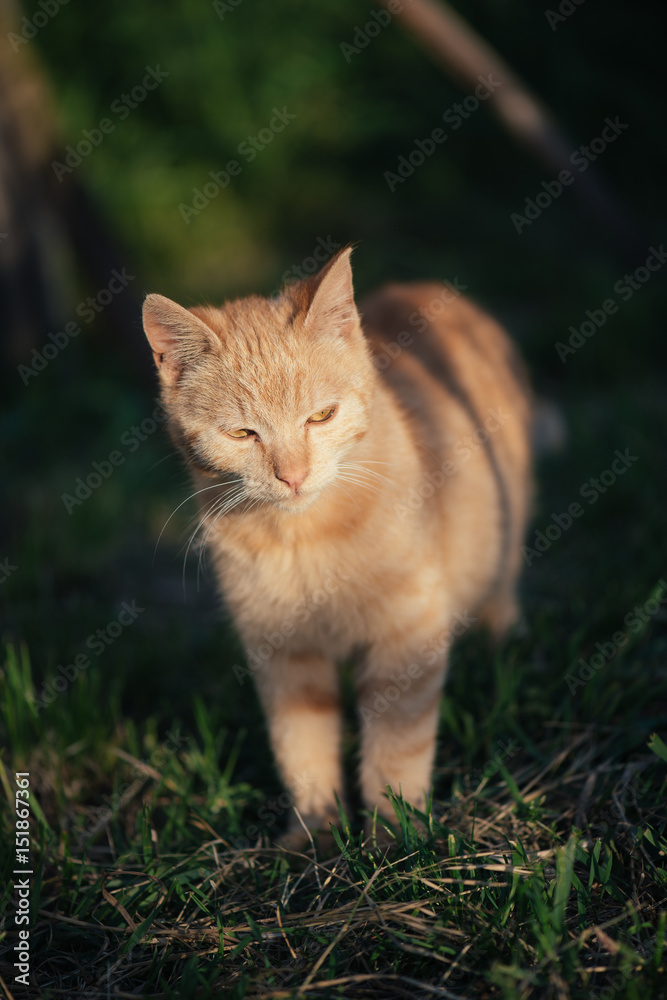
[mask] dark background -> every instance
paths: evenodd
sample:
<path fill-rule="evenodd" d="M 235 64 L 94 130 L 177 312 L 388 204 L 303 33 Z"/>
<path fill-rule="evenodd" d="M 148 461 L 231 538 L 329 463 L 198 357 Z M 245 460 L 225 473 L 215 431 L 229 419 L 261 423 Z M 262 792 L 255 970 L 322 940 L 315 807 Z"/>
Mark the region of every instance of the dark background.
<path fill-rule="evenodd" d="M 189 721 L 195 692 L 205 700 L 219 725 L 258 727 L 253 693 L 224 670 L 241 655 L 219 614 L 210 573 L 197 584 L 197 556 L 183 560 L 193 506 L 181 507 L 156 544 L 163 524 L 188 493 L 187 475 L 159 428 L 134 452 L 118 443 L 153 412 L 156 389 L 139 318 L 143 293 L 156 290 L 187 305 L 276 289 L 282 273 L 312 254 L 318 238 L 357 243 L 353 264 L 360 294 L 391 278 L 454 280 L 505 322 L 521 346 L 538 392 L 558 404 L 567 426 L 566 446 L 540 464 L 533 534 L 578 498 L 581 485 L 611 465 L 615 450 L 630 448 L 639 458 L 625 476 L 524 574 L 528 625 L 540 636 L 535 659 L 557 673 L 613 630 L 635 604 L 646 600 L 667 570 L 664 557 L 665 415 L 663 272 L 655 274 L 578 352 L 561 363 L 554 346 L 612 295 L 613 283 L 642 264 L 665 234 L 664 46 L 661 7 L 644 3 L 607 6 L 587 0 L 552 31 L 541 5 L 511 0 L 459 3 L 457 8 L 555 114 L 573 149 L 600 135 L 608 116 L 629 126 L 596 162 L 596 176 L 625 220 L 624 236 L 592 211 L 573 185 L 518 236 L 511 220 L 555 173 L 516 143 L 484 104 L 393 194 L 382 175 L 440 124 L 443 112 L 467 96 L 394 21 L 347 63 L 341 49 L 377 8 L 345 0 L 320 5 L 292 0 L 244 0 L 221 19 L 207 0 L 142 1 L 130 4 L 65 4 L 16 55 L 5 36 L 32 8 L 19 9 L 0 40 L 6 97 L 19 65 L 43 76 L 54 103 L 49 108 L 38 86 L 36 125 L 26 124 L 28 135 L 54 132 L 24 170 L 4 147 L 5 200 L 17 196 L 0 247 L 0 314 L 3 330 L 1 555 L 12 569 L 0 586 L 0 633 L 8 645 L 27 648 L 36 690 L 84 647 L 87 636 L 117 616 L 122 601 L 135 599 L 146 611 L 70 690 L 72 729 L 51 737 L 61 745 L 78 738 L 75 721 L 93 699 L 108 707 L 108 730 L 149 718 L 162 728 L 179 712 Z M 134 278 L 109 309 L 103 311 L 42 370 L 24 384 L 19 369 L 77 314 L 77 305 L 105 284 L 90 274 L 124 266 Z M 276 106 L 297 116 L 188 226 L 178 209 L 236 154 L 239 143 L 266 126 Z M 60 185 L 50 163 L 108 116 L 117 126 Z M 61 497 L 120 446 L 125 461 L 91 496 L 68 512 Z M 170 75 L 122 122 L 110 112 L 111 103 L 157 65 Z M 265 743 L 250 740 L 241 756 L 241 774 L 265 781 Z M 483 684 L 472 692 L 455 658 L 451 692 L 465 702 L 483 698 Z M 26 753 L 35 732 L 27 725 L 13 733 L 15 751 Z M 576 709 L 595 718 L 596 705 Z"/>

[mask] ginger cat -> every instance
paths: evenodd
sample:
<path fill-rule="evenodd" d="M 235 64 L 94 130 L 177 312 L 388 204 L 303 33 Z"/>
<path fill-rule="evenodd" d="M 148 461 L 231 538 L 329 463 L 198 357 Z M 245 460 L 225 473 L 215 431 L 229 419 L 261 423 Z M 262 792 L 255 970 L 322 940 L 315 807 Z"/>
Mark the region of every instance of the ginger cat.
<path fill-rule="evenodd" d="M 341 761 L 341 709 L 337 663 L 355 653 L 361 742 L 361 789 L 365 806 L 393 819 L 386 785 L 422 809 L 430 786 L 441 695 L 451 640 L 474 621 L 484 621 L 499 636 L 517 619 L 516 585 L 530 496 L 530 399 L 520 360 L 500 326 L 469 301 L 436 284 L 390 285 L 356 309 L 348 247 L 331 259 L 318 274 L 286 288 L 277 300 L 254 296 L 213 307 L 184 308 L 159 294 L 147 295 L 143 325 L 153 351 L 172 436 L 187 460 L 201 504 L 203 527 L 223 595 L 244 644 L 266 717 L 275 760 L 306 827 L 324 831 L 339 818 L 334 793 L 344 800 Z M 303 829 L 294 814 L 291 831 Z"/>

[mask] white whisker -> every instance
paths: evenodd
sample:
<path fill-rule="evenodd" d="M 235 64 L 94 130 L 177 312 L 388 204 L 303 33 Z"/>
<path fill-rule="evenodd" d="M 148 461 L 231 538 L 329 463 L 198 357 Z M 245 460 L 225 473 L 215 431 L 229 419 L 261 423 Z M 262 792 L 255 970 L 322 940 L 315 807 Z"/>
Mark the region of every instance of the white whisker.
<path fill-rule="evenodd" d="M 356 486 L 367 489 L 381 496 L 382 492 L 375 483 L 370 483 L 362 478 L 354 476 L 349 473 L 343 473 L 336 477 L 336 482 L 347 482 Z"/>
<path fill-rule="evenodd" d="M 354 464 L 363 464 L 364 466 L 370 464 L 376 464 L 389 466 L 394 468 L 398 467 L 396 463 L 390 463 L 382 461 L 363 459 L 363 463 L 351 463 Z"/>
<path fill-rule="evenodd" d="M 205 510 L 199 509 L 190 519 L 186 530 L 188 535 L 195 534 L 204 524 L 214 511 L 221 508 L 230 499 L 229 492 L 221 497 L 215 497 L 209 504 Z M 237 492 L 239 488 L 237 486 L 237 490 L 232 492 Z"/>
<path fill-rule="evenodd" d="M 214 511 L 225 503 L 230 497 L 230 493 L 226 493 L 221 497 L 216 497 L 211 500 L 206 510 L 199 509 L 190 519 L 188 527 L 188 532 L 196 524 L 198 525 L 210 516 Z M 230 492 L 232 495 L 244 487 L 238 487 Z"/>
<path fill-rule="evenodd" d="M 182 579 L 183 589 L 185 595 L 185 576 L 189 552 L 198 534 L 215 511 L 224 509 L 233 503 L 236 499 L 241 500 L 245 490 L 243 486 L 238 486 L 231 491 L 231 497 L 229 489 L 222 497 L 215 497 L 202 514 L 201 510 L 196 517 L 197 522 L 194 530 L 190 533 L 185 552 L 183 564 Z M 235 483 L 242 483 L 241 478 L 215 484 L 219 488 L 227 488 Z M 186 499 L 190 499 L 214 487 L 206 487 Z"/>
<path fill-rule="evenodd" d="M 362 463 L 341 463 L 339 468 L 352 470 L 358 473 L 363 473 L 374 478 L 375 479 L 387 483 L 393 488 L 395 488 L 395 484 L 391 479 L 375 470 L 366 468 Z"/>
<path fill-rule="evenodd" d="M 242 519 L 244 519 L 250 511 L 261 503 L 265 498 L 260 496 L 256 496 L 253 500 L 249 506 L 243 511 L 242 515 Z"/>
<path fill-rule="evenodd" d="M 218 521 L 244 500 L 248 496 L 244 486 L 235 492 L 232 497 L 226 498 L 224 502 L 220 503 L 217 508 L 208 514 L 212 518 L 211 523 L 207 528 L 203 538 L 200 543 L 200 547 L 197 570 L 197 589 L 199 589 L 200 572 L 205 562 L 208 538 Z"/>
<path fill-rule="evenodd" d="M 328 485 L 330 489 L 333 485 L 337 487 L 354 503 L 358 510 L 360 509 L 356 498 L 351 492 L 341 485 L 341 481 L 337 479 Z"/>
<path fill-rule="evenodd" d="M 154 555 L 154 559 L 162 536 L 167 526 L 173 517 L 178 511 L 183 506 L 190 500 L 204 492 L 211 489 L 222 488 L 231 484 L 229 482 L 222 483 L 217 483 L 194 492 L 178 505 L 169 517 L 163 526 L 157 540 Z M 234 480 L 230 482 L 239 482 L 242 480 Z"/>
<path fill-rule="evenodd" d="M 208 512 L 207 517 L 212 519 L 210 524 L 207 529 L 204 539 L 205 542 L 211 530 L 220 518 L 229 512 L 243 500 L 248 496 L 245 487 L 240 487 L 231 496 L 227 496 L 220 501 L 213 509 Z"/>

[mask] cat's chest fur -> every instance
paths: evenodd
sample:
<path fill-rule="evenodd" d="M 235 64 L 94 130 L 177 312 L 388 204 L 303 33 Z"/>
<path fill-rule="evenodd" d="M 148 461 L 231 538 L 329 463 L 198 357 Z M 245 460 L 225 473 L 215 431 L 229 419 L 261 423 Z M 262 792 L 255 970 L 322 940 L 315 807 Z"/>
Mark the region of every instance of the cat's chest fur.
<path fill-rule="evenodd" d="M 331 520 L 308 513 L 283 520 L 279 527 L 256 521 L 244 531 L 221 528 L 213 544 L 223 594 L 246 643 L 257 644 L 266 632 L 283 634 L 287 646 L 297 647 L 324 640 L 333 656 L 346 656 L 353 647 L 364 644 L 386 631 L 388 615 L 399 625 L 402 619 L 411 615 L 413 603 L 423 604 L 424 594 L 442 594 L 442 581 L 437 556 L 429 557 L 428 547 L 407 532 L 380 528 L 383 521 L 382 502 L 367 509 L 335 505 Z M 385 514 L 389 516 L 389 498 Z"/>

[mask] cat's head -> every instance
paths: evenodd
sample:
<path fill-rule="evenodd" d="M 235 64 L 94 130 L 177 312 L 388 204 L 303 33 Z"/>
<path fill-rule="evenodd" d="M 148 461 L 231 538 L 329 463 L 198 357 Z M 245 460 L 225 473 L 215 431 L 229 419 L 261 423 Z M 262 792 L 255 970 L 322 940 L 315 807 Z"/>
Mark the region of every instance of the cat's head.
<path fill-rule="evenodd" d="M 375 371 L 355 307 L 349 247 L 331 259 L 317 275 L 289 287 L 275 300 L 255 296 L 226 303 L 221 308 L 199 307 L 188 310 L 158 294 L 147 295 L 143 312 L 144 329 L 153 351 L 172 432 L 194 470 L 205 476 L 240 480 L 248 497 L 294 512 L 309 505 L 337 477 L 339 461 L 368 431 L 375 381 Z"/>

